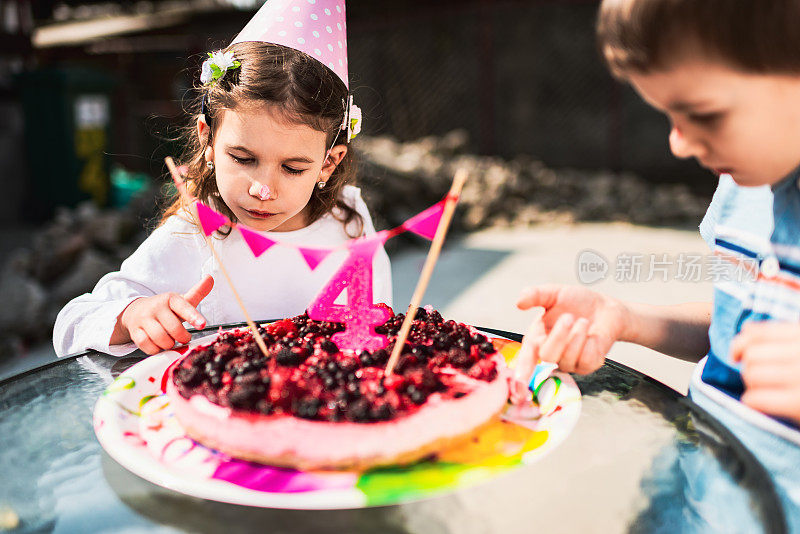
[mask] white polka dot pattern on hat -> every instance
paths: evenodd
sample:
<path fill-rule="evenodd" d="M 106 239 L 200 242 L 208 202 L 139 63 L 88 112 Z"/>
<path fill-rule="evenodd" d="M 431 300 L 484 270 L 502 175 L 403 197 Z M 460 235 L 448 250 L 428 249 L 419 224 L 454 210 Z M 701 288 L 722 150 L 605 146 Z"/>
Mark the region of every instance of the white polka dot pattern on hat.
<path fill-rule="evenodd" d="M 233 43 L 245 41 L 259 41 L 273 43 L 291 47 L 310 55 L 329 67 L 347 84 L 346 29 L 345 7 L 344 0 L 267 0 L 261 8 L 235 39 Z"/>

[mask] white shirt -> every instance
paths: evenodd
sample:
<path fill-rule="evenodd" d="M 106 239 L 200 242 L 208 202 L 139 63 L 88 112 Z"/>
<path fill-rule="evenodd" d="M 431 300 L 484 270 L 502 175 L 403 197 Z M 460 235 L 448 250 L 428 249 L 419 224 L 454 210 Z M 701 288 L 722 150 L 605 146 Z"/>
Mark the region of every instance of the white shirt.
<path fill-rule="evenodd" d="M 183 294 L 207 275 L 213 275 L 215 283 L 213 289 L 197 308 L 209 325 L 245 321 L 244 316 L 219 266 L 198 229 L 182 217 L 175 214 L 152 233 L 133 254 L 122 263 L 119 271 L 107 274 L 98 282 L 93 291 L 75 298 L 60 311 L 56 320 L 53 337 L 55 352 L 59 357 L 90 349 L 118 356 L 128 354 L 137 348 L 133 343 L 110 346 L 109 342 L 119 315 L 134 299 L 169 292 Z M 338 269 L 348 253 L 344 249 L 328 255 L 312 272 L 297 249 L 276 244 L 256 259 L 238 231 L 234 230 L 224 239 L 213 238 L 213 244 L 253 320 L 277 319 L 301 314 Z M 342 223 L 329 213 L 306 227 L 295 231 L 267 233 L 275 241 L 304 247 L 333 248 L 350 239 Z M 373 300 L 391 305 L 392 291 L 390 262 L 384 248 L 380 246 L 373 261 Z M 343 200 L 361 215 L 364 221 L 363 235 L 373 235 L 375 231 L 371 218 L 358 188 L 347 185 L 343 190 Z"/>

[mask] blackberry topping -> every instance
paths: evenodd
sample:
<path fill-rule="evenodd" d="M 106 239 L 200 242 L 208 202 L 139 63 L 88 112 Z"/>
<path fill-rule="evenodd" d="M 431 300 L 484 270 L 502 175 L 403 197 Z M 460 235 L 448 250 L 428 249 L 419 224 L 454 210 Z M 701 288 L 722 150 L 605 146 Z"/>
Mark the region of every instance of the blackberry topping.
<path fill-rule="evenodd" d="M 361 397 L 360 384 L 356 381 L 350 381 L 346 386 L 346 390 L 350 398 L 357 399 Z"/>
<path fill-rule="evenodd" d="M 190 367 L 188 368 L 179 368 L 176 372 L 176 376 L 183 385 L 190 388 L 201 384 L 203 379 L 202 375 L 199 369 L 194 367 Z"/>
<path fill-rule="evenodd" d="M 341 351 L 329 337 L 345 328 L 341 323 L 313 321 L 306 314 L 258 328 L 268 347 L 269 356 L 264 356 L 250 333 L 244 330 L 220 335 L 214 342 L 192 351 L 175 371 L 173 379 L 181 395 L 187 398 L 200 393 L 213 402 L 239 410 L 269 415 L 290 415 L 316 421 L 348 421 L 362 423 L 386 421 L 419 409 L 433 393 L 440 393 L 446 398 L 461 398 L 467 393 L 450 389 L 447 375 L 455 370 L 476 380 L 493 381 L 497 375 L 496 363 L 489 357 L 496 352 L 490 340 L 467 326 L 453 321 L 444 321 L 438 312 L 419 309 L 393 375 L 386 377 L 383 372 L 404 317 L 402 313 L 392 317 L 375 330 L 389 337 L 388 348 L 374 351 L 363 350 L 355 354 Z"/>
<path fill-rule="evenodd" d="M 375 364 L 381 366 L 385 365 L 388 362 L 390 355 L 388 351 L 384 349 L 380 349 L 372 353 L 372 359 Z"/>
<path fill-rule="evenodd" d="M 360 399 L 350 404 L 346 413 L 347 418 L 351 421 L 356 422 L 366 422 L 369 420 L 370 410 L 370 403 L 365 399 Z"/>
<path fill-rule="evenodd" d="M 279 365 L 288 366 L 297 366 L 305 360 L 305 356 L 296 352 L 291 349 L 287 348 L 282 348 L 275 356 L 275 360 Z"/>
<path fill-rule="evenodd" d="M 239 387 L 231 390 L 228 396 L 228 402 L 231 407 L 241 409 L 251 410 L 255 408 L 257 402 L 263 398 L 265 392 L 263 387 L 259 388 L 253 387 Z"/>
<path fill-rule="evenodd" d="M 321 344 L 321 349 L 330 354 L 335 354 L 339 352 L 339 350 L 335 343 L 330 340 L 325 339 Z"/>
<path fill-rule="evenodd" d="M 321 401 L 316 398 L 308 398 L 304 399 L 301 399 L 294 408 L 295 415 L 302 418 L 312 419 L 316 418 L 321 406 Z"/>
<path fill-rule="evenodd" d="M 370 415 L 373 420 L 380 421 L 388 420 L 394 415 L 394 411 L 390 404 L 380 404 L 379 405 L 373 406 L 370 410 Z"/>

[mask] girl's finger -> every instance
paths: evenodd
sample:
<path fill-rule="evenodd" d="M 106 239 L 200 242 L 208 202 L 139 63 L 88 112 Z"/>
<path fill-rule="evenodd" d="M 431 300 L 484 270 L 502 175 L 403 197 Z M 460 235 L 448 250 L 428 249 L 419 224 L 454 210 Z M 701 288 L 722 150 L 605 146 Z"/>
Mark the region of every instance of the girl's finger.
<path fill-rule="evenodd" d="M 571 371 L 571 369 L 561 367 L 561 359 L 568 340 L 568 334 L 574 323 L 574 317 L 570 314 L 564 314 L 558 319 L 549 333 L 546 340 L 540 345 L 539 355 L 542 360 L 547 362 L 558 363 L 561 369 L 567 371 Z"/>
<path fill-rule="evenodd" d="M 195 308 L 211 291 L 214 285 L 214 280 L 211 275 L 207 275 L 182 296 Z"/>
<path fill-rule="evenodd" d="M 568 335 L 568 340 L 563 352 L 559 365 L 563 365 L 566 368 L 577 370 L 580 356 L 583 351 L 588 336 L 589 322 L 586 318 L 579 318 L 573 325 Z"/>
<path fill-rule="evenodd" d="M 162 350 L 167 350 L 172 349 L 175 345 L 175 341 L 154 317 L 143 324 L 143 329 L 152 342 Z"/>
<path fill-rule="evenodd" d="M 206 323 L 205 319 L 189 301 L 180 295 L 172 294 L 168 300 L 168 307 L 182 320 L 191 323 L 195 328 L 199 329 L 204 327 Z"/>
<path fill-rule="evenodd" d="M 130 333 L 131 339 L 139 349 L 149 355 L 155 354 L 162 351 L 150 339 L 146 333 L 142 328 L 135 328 Z"/>
<path fill-rule="evenodd" d="M 800 386 L 795 384 L 793 388 L 769 388 L 747 389 L 741 397 L 741 401 L 746 405 L 754 409 L 767 414 L 780 417 L 785 417 L 793 419 L 796 423 L 800 423 Z"/>
<path fill-rule="evenodd" d="M 169 309 L 167 308 L 162 308 L 157 315 L 157 320 L 170 336 L 179 343 L 185 344 L 191 340 L 191 336 L 182 323 L 178 316 Z"/>

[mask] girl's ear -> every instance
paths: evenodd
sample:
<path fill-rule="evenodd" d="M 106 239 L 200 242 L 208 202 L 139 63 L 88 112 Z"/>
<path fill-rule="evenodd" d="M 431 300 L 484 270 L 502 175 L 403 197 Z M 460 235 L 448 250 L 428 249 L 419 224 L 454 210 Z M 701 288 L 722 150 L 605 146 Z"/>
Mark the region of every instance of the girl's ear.
<path fill-rule="evenodd" d="M 340 145 L 335 145 L 330 151 L 323 164 L 320 175 L 320 179 L 327 181 L 330 177 L 338 165 L 346 155 L 348 149 L 346 145 Z"/>
<path fill-rule="evenodd" d="M 199 115 L 197 121 L 197 131 L 198 137 L 202 145 L 207 145 L 208 143 L 211 130 L 206 120 L 204 115 Z"/>
<path fill-rule="evenodd" d="M 213 148 L 209 141 L 211 130 L 203 115 L 200 115 L 197 120 L 197 133 L 201 144 L 206 146 L 204 154 L 206 161 L 213 161 Z"/>

